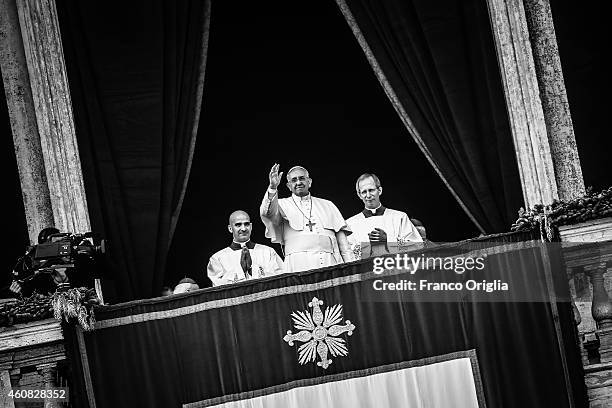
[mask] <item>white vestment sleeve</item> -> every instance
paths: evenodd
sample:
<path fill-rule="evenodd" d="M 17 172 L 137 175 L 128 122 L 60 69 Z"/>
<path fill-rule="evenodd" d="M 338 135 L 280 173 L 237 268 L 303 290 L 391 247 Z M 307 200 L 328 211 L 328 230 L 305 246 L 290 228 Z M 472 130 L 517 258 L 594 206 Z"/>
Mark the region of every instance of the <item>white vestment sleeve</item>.
<path fill-rule="evenodd" d="M 265 233 L 266 238 L 270 238 L 272 243 L 283 243 L 282 227 L 283 217 L 280 210 L 278 202 L 278 190 L 272 199 L 270 199 L 267 190 L 260 206 L 260 216 L 266 228 Z"/>
<path fill-rule="evenodd" d="M 416 242 L 424 242 L 421 236 L 416 228 L 405 213 L 401 216 L 400 225 L 400 230 L 398 238 L 401 242 L 409 242 L 407 241 Z"/>
<path fill-rule="evenodd" d="M 233 281 L 227 278 L 223 278 L 224 272 L 223 268 L 220 262 L 215 257 L 211 257 L 207 266 L 207 275 L 212 282 L 213 286 L 216 286 L 233 283 Z"/>
<path fill-rule="evenodd" d="M 283 262 L 282 260 L 276 252 L 275 250 L 271 249 L 270 253 L 269 266 L 269 274 L 272 275 L 277 275 L 283 273 Z"/>
<path fill-rule="evenodd" d="M 336 232 L 336 237 L 338 245 L 339 250 L 343 260 L 345 263 L 350 262 L 355 260 L 355 256 L 353 251 L 348 241 L 346 232 L 343 230 L 339 230 L 341 231 Z"/>

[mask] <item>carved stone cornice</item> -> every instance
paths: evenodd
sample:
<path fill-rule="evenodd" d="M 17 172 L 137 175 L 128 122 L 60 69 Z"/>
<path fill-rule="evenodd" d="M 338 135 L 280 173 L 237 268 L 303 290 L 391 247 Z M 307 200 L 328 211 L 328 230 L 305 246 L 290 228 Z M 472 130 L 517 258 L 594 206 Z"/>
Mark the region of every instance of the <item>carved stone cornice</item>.
<path fill-rule="evenodd" d="M 602 219 L 594 220 L 577 224 L 564 226 L 559 226 L 559 232 L 563 247 L 563 254 L 567 268 L 579 268 L 587 272 L 594 270 L 608 267 L 609 268 L 612 262 L 612 218 L 608 217 Z"/>
<path fill-rule="evenodd" d="M 607 241 L 612 240 L 612 218 L 610 217 L 594 220 L 572 225 L 562 226 L 558 227 L 562 242 L 578 242 L 583 243 Z"/>
<path fill-rule="evenodd" d="M 55 342 L 62 342 L 63 338 L 60 321 L 53 319 L 45 319 L 47 320 L 38 321 L 26 324 L 20 324 L 13 327 L 5 328 L 0 329 L 0 353 L 4 353 L 15 349 L 36 346 L 40 346 Z"/>
<path fill-rule="evenodd" d="M 25 324 L 20 324 L 13 327 L 0 329 L 0 372 L 13 373 L 16 384 L 24 367 L 31 371 L 33 367 L 37 368 L 49 366 L 54 367 L 60 362 L 66 360 L 66 356 L 60 322 L 53 319 L 49 319 Z"/>

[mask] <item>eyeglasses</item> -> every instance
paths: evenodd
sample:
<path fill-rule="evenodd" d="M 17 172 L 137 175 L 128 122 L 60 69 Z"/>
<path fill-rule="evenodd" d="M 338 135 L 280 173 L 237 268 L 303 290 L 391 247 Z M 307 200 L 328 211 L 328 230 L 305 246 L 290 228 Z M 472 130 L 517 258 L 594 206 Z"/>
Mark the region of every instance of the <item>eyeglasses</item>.
<path fill-rule="evenodd" d="M 294 177 L 289 180 L 291 183 L 295 183 L 299 181 L 303 181 L 302 182 L 307 180 L 307 177 L 305 176 L 300 176 L 298 177 Z"/>

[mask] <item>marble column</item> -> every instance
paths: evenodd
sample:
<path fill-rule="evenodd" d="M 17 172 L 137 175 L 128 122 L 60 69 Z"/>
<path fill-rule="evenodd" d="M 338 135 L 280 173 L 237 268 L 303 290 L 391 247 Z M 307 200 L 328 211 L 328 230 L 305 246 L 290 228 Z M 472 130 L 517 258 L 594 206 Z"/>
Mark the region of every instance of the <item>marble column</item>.
<path fill-rule="evenodd" d="M 558 187 L 559 198 L 563 200 L 570 200 L 585 194 L 585 189 L 567 95 L 549 0 L 525 0 L 525 8 L 536 72 L 546 125 Z"/>
<path fill-rule="evenodd" d="M 9 393 L 12 388 L 10 374 L 8 370 L 0 368 L 0 406 L 4 408 L 15 408 L 14 402 L 13 398 L 9 397 Z"/>
<path fill-rule="evenodd" d="M 526 206 L 530 207 L 538 203 L 549 203 L 558 198 L 558 192 L 553 163 L 539 91 L 533 55 L 531 49 L 527 24 L 522 0 L 487 0 L 502 81 L 523 191 Z"/>
<path fill-rule="evenodd" d="M 39 231 L 44 228 L 55 225 L 39 135 L 33 99 L 30 86 L 30 80 L 24 52 L 16 4 L 16 0 L 0 0 L 0 66 L 2 74 L 18 169 L 30 242 L 36 243 Z"/>
<path fill-rule="evenodd" d="M 526 206 L 530 207 L 538 203 L 549 204 L 555 199 L 569 199 L 584 194 L 584 186 L 561 68 L 550 8 L 547 0 L 487 0 L 509 117 Z"/>
<path fill-rule="evenodd" d="M 78 147 L 75 133 L 70 93 L 64 60 L 55 0 L 17 0 L 16 2 L 33 100 L 49 191 L 55 226 L 62 231 L 73 232 L 83 232 L 91 230 Z"/>
<path fill-rule="evenodd" d="M 56 380 L 57 372 L 57 363 L 48 363 L 46 364 L 42 364 L 37 366 L 37 370 L 40 375 L 43 379 L 44 389 L 57 389 L 58 385 Z M 45 399 L 44 404 L 44 408 L 60 408 L 62 405 L 60 401 L 56 399 Z"/>

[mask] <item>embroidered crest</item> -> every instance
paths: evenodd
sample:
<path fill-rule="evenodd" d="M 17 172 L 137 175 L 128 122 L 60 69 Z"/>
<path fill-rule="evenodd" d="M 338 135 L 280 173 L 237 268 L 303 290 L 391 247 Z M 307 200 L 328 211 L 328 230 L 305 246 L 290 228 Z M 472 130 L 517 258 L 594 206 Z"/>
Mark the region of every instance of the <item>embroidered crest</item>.
<path fill-rule="evenodd" d="M 296 340 L 304 343 L 298 349 L 299 354 L 298 358 L 301 365 L 315 361 L 318 354 L 321 360 L 316 364 L 325 369 L 332 363 L 332 359 L 328 359 L 328 352 L 334 357 L 347 355 L 348 351 L 345 339 L 336 337 L 346 332 L 350 336 L 356 328 L 349 320 L 346 320 L 344 325 L 339 324 L 342 320 L 342 305 L 338 304 L 331 307 L 326 307 L 324 314 L 320 307 L 324 302 L 315 297 L 307 305 L 313 309 L 312 314 L 308 311 L 298 311 L 291 314 L 295 329 L 300 331 L 294 335 L 290 329 L 282 339 L 292 346 Z"/>

